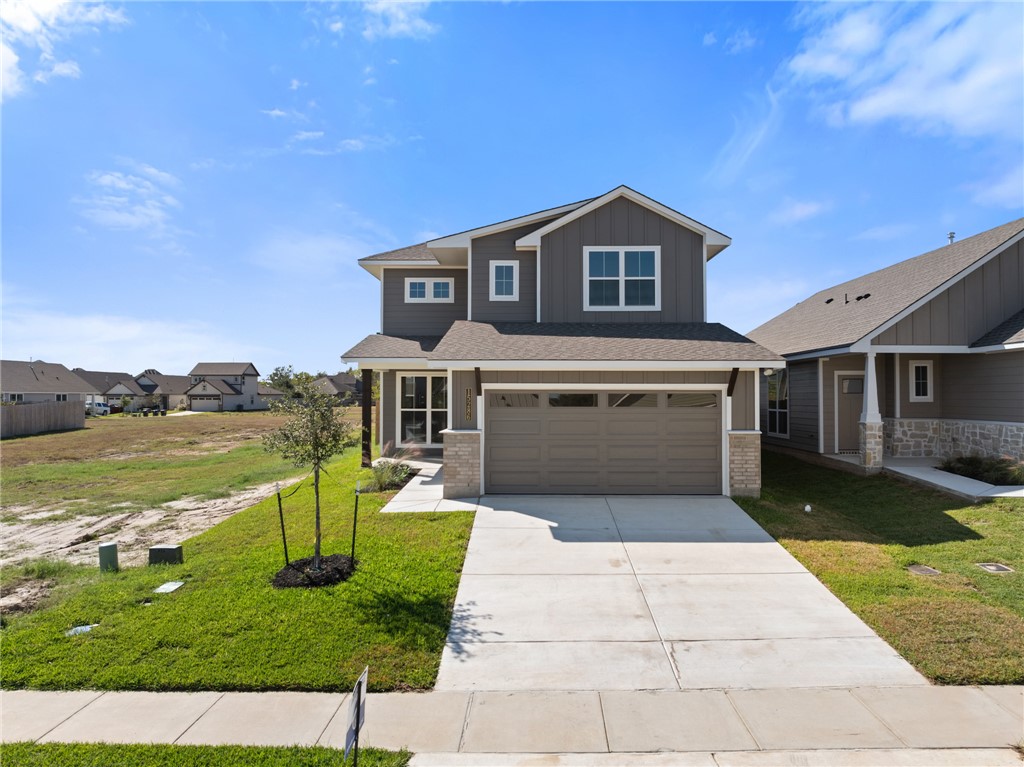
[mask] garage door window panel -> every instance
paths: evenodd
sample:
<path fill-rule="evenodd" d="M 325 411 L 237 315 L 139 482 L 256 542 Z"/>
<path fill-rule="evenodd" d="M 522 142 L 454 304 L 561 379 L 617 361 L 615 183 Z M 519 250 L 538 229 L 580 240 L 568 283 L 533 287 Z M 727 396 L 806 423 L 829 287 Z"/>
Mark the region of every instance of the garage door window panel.
<path fill-rule="evenodd" d="M 668 395 L 668 407 L 673 408 L 718 408 L 718 399 L 716 394 L 703 392 L 683 392 L 681 393 L 672 393 Z"/>
<path fill-rule="evenodd" d="M 548 396 L 548 405 L 551 407 L 574 408 L 581 407 L 597 407 L 598 394 L 590 393 L 550 393 Z"/>
<path fill-rule="evenodd" d="M 657 408 L 659 403 L 659 395 L 656 393 L 610 393 L 608 396 L 609 402 L 609 406 L 613 408 Z"/>

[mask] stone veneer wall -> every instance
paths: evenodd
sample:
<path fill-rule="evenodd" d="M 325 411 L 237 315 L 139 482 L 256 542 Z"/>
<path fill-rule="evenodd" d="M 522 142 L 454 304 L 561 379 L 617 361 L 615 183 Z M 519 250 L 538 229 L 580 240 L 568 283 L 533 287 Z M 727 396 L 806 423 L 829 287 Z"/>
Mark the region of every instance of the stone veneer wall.
<path fill-rule="evenodd" d="M 443 451 L 443 498 L 471 498 L 480 496 L 480 448 L 481 432 L 477 430 L 453 430 L 449 429 L 442 432 L 444 436 Z"/>
<path fill-rule="evenodd" d="M 885 419 L 885 454 L 894 457 L 928 457 L 945 458 L 963 455 L 1007 456 L 1024 462 L 1024 424 L 1001 422 L 973 421 L 944 419 L 891 419 Z"/>
<path fill-rule="evenodd" d="M 759 497 L 761 489 L 761 435 L 759 431 L 729 432 L 729 474 L 730 496 Z"/>
<path fill-rule="evenodd" d="M 883 423 L 859 422 L 859 451 L 861 466 L 870 471 L 879 471 L 883 465 L 883 452 L 884 451 Z"/>

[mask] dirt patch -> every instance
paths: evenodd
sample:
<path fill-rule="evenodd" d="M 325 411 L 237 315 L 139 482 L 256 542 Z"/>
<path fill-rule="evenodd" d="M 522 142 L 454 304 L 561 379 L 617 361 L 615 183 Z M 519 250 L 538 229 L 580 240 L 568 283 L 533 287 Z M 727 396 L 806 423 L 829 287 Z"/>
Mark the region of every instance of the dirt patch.
<path fill-rule="evenodd" d="M 135 511 L 126 510 L 102 517 L 79 517 L 51 522 L 41 521 L 45 515 L 58 512 L 48 509 L 34 509 L 22 518 L 26 521 L 0 523 L 0 537 L 4 542 L 0 557 L 0 566 L 7 566 L 35 558 L 57 558 L 78 564 L 96 564 L 98 555 L 97 544 L 101 541 L 117 541 L 120 565 L 144 564 L 147 560 L 149 546 L 161 543 L 179 543 L 204 531 L 236 513 L 261 501 L 274 493 L 276 484 L 272 482 L 246 489 L 224 498 L 209 500 L 186 498 L 165 504 L 158 508 Z M 283 488 L 298 479 L 280 483 Z"/>
<path fill-rule="evenodd" d="M 6 588 L 0 598 L 0 615 L 8 615 L 30 611 L 49 594 L 55 582 L 47 580 L 26 580 L 14 584 Z"/>
<path fill-rule="evenodd" d="M 346 555 L 335 554 L 321 557 L 321 566 L 319 570 L 313 570 L 313 556 L 294 561 L 278 572 L 273 580 L 273 585 L 277 588 L 287 588 L 300 587 L 307 588 L 332 585 L 345 581 L 355 573 L 356 562 Z"/>

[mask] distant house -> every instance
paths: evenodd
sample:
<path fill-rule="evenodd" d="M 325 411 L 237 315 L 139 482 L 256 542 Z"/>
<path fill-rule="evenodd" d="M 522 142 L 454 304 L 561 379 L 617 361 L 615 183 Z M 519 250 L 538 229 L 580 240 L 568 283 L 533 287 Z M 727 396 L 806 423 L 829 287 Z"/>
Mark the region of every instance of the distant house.
<path fill-rule="evenodd" d="M 109 402 L 106 397 L 106 393 L 119 382 L 134 378 L 129 372 L 90 371 L 77 367 L 72 370 L 76 375 L 90 384 L 96 389 L 96 393 L 89 395 L 86 401 L 90 403 L 95 402 Z M 114 402 L 110 404 L 120 404 L 120 402 Z"/>
<path fill-rule="evenodd" d="M 285 396 L 283 392 L 263 383 L 259 383 L 257 391 L 259 397 L 263 399 L 268 406 L 274 402 L 283 400 Z"/>
<path fill-rule="evenodd" d="M 148 394 L 132 376 L 117 382 L 103 393 L 108 404 L 118 406 L 124 406 L 126 411 L 131 412 L 136 411 L 153 404 L 148 398 Z"/>
<path fill-rule="evenodd" d="M 360 397 L 362 389 L 362 381 L 349 373 L 340 372 L 335 375 L 323 376 L 314 380 L 313 385 L 319 388 L 326 393 L 336 397 L 340 403 L 350 403 Z"/>
<path fill-rule="evenodd" d="M 163 409 L 175 409 L 188 406 L 188 397 L 187 393 L 192 384 L 192 378 L 187 375 L 165 375 L 154 369 L 148 369 L 141 374 L 135 377 L 135 381 L 142 390 Z"/>
<path fill-rule="evenodd" d="M 269 400 L 280 393 L 265 386 L 261 387 L 267 394 L 262 394 L 258 371 L 252 363 L 220 362 L 198 363 L 189 373 L 190 385 L 185 393 L 188 399 L 188 409 L 196 411 L 230 411 L 263 410 L 269 408 Z"/>
<path fill-rule="evenodd" d="M 867 470 L 879 470 L 887 457 L 943 458 L 960 454 L 1005 455 L 1024 461 L 1024 219 L 1020 219 L 818 292 L 749 333 L 750 338 L 786 358 L 761 383 L 760 404 L 764 443 L 824 454 L 853 456 Z"/>
<path fill-rule="evenodd" d="M 25 361 L 4 360 L 0 362 L 0 395 L 4 402 L 25 403 L 32 403 L 62 401 L 85 401 L 99 393 L 96 387 L 61 364 L 41 361 Z"/>

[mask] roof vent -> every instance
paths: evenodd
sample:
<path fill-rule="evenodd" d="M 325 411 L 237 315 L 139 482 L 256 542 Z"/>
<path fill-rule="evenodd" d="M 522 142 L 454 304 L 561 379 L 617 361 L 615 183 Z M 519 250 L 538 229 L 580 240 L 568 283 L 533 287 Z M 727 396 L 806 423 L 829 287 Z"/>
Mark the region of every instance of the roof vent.
<path fill-rule="evenodd" d="M 834 300 L 834 299 L 830 297 L 825 302 L 825 304 L 829 304 L 833 302 Z"/>
<path fill-rule="evenodd" d="M 949 232 L 947 236 L 948 236 L 949 244 L 953 244 L 955 239 L 955 232 L 950 231 L 952 232 Z"/>

